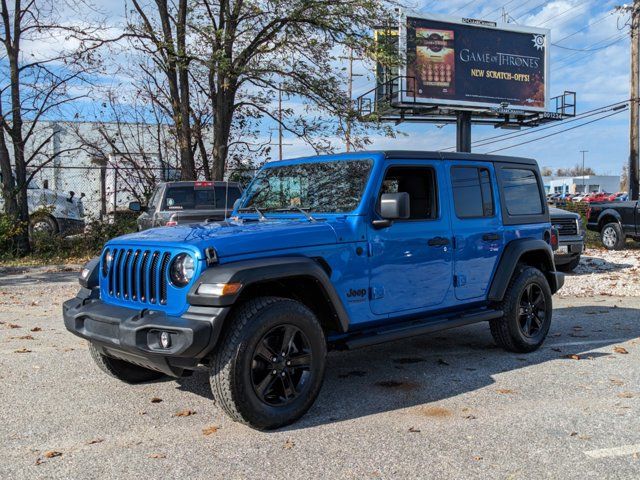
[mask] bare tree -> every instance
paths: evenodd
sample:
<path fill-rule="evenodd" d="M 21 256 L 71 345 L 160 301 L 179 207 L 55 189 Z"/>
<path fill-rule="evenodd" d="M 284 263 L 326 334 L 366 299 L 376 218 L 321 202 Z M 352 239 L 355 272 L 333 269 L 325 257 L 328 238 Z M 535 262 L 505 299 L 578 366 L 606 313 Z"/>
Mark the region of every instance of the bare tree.
<path fill-rule="evenodd" d="M 10 105 L 10 110 L 0 113 L 0 166 L 3 173 L 3 194 L 5 198 L 6 210 L 22 227 L 28 223 L 27 185 L 36 173 L 45 165 L 66 151 L 46 155 L 46 149 L 56 133 L 46 132 L 39 128 L 42 120 L 53 114 L 61 112 L 66 106 L 83 97 L 84 93 L 75 93 L 72 89 L 87 80 L 89 74 L 96 71 L 99 60 L 95 50 L 105 42 L 97 34 L 100 30 L 100 22 L 90 28 L 65 22 L 59 10 L 60 3 L 53 0 L 29 1 L 13 0 L 10 8 L 7 0 L 0 0 L 0 42 L 2 46 L 0 69 L 0 105 Z M 17 242 L 18 254 L 27 254 L 30 250 L 27 230 L 23 227 Z M 49 43 L 51 52 L 35 51 L 24 51 L 29 42 Z M 8 153 L 12 149 L 15 174 L 15 181 L 10 173 L 12 169 Z M 79 8 L 84 5 L 78 0 L 72 6 Z M 73 45 L 65 48 L 66 41 Z"/>

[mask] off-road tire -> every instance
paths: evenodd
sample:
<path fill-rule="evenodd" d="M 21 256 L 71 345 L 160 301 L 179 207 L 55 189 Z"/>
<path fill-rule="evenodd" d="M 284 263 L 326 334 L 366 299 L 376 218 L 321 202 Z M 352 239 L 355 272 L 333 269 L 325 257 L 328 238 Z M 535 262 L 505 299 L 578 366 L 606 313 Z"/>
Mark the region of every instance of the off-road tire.
<path fill-rule="evenodd" d="M 28 232 L 30 239 L 34 239 L 36 235 L 53 236 L 59 233 L 59 227 L 55 218 L 46 213 L 36 213 L 30 217 L 28 227 Z"/>
<path fill-rule="evenodd" d="M 326 351 L 326 340 L 322 329 L 314 313 L 301 303 L 290 299 L 275 297 L 258 297 L 248 301 L 233 312 L 228 326 L 211 359 L 210 366 L 210 383 L 214 401 L 220 408 L 234 420 L 259 430 L 273 429 L 289 425 L 304 415 L 314 402 L 320 390 L 324 374 Z M 288 405 L 274 406 L 265 403 L 256 393 L 251 376 L 251 369 L 256 347 L 263 337 L 273 330 L 284 325 L 292 325 L 303 332 L 310 344 L 311 358 L 310 376 L 304 391 Z"/>
<path fill-rule="evenodd" d="M 601 231 L 601 239 L 604 247 L 610 250 L 620 250 L 624 248 L 626 240 L 624 233 L 621 226 L 618 222 L 612 222 L 604 225 Z M 609 242 L 605 243 L 605 238 L 610 232 L 614 237 L 613 243 Z"/>
<path fill-rule="evenodd" d="M 580 261 L 580 255 L 578 255 L 578 256 L 574 258 L 569 262 L 565 264 L 560 265 L 556 265 L 557 270 L 561 271 L 562 272 L 569 273 L 571 272 L 579 265 Z"/>
<path fill-rule="evenodd" d="M 498 306 L 504 313 L 502 317 L 490 321 L 490 327 L 493 338 L 498 345 L 506 350 L 521 353 L 533 352 L 540 347 L 546 338 L 552 320 L 552 295 L 547 279 L 541 271 L 536 268 L 525 265 L 518 265 L 506 291 L 504 298 Z M 520 301 L 524 291 L 531 284 L 537 285 L 540 289 L 545 301 L 545 318 L 537 334 L 531 337 L 524 335 L 519 324 Z"/>
<path fill-rule="evenodd" d="M 165 376 L 163 373 L 138 366 L 125 361 L 106 356 L 96 347 L 93 343 L 89 342 L 89 352 L 94 361 L 101 370 L 108 375 L 124 382 L 131 384 L 139 383 L 157 380 Z"/>

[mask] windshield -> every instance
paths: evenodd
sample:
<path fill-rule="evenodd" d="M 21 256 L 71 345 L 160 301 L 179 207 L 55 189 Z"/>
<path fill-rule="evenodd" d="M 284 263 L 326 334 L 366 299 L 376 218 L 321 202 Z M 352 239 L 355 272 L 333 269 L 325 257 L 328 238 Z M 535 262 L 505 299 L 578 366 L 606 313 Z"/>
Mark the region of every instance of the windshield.
<path fill-rule="evenodd" d="M 283 209 L 299 208 L 313 212 L 326 213 L 336 212 L 341 213 L 353 211 L 359 204 L 373 164 L 371 159 L 359 160 L 304 163 L 263 169 L 258 174 L 244 197 L 242 208 L 247 210 L 257 208 L 263 211 Z"/>

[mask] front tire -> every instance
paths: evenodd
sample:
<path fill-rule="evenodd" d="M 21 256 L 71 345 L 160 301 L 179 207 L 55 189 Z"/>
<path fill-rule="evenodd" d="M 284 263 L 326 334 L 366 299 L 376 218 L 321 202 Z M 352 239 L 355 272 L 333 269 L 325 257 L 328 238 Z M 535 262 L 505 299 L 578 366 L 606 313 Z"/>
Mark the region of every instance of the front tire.
<path fill-rule="evenodd" d="M 542 272 L 536 268 L 527 266 L 519 266 L 508 287 L 500 307 L 505 314 L 500 318 L 490 321 L 491 333 L 496 343 L 506 350 L 514 352 L 525 353 L 534 351 L 540 347 L 546 338 L 552 320 L 552 297 L 548 281 Z"/>
<path fill-rule="evenodd" d="M 211 361 L 210 382 L 214 400 L 233 420 L 261 430 L 278 428 L 292 423 L 304 415 L 314 402 L 321 388 L 325 369 L 326 341 L 322 329 L 314 313 L 301 303 L 289 299 L 273 297 L 258 297 L 247 302 L 234 312 L 230 325 Z"/>
<path fill-rule="evenodd" d="M 165 376 L 163 373 L 138 366 L 125 361 L 106 356 L 94 344 L 89 342 L 89 350 L 90 354 L 96 364 L 103 372 L 112 377 L 127 383 L 133 384 L 157 380 Z"/>
<path fill-rule="evenodd" d="M 607 224 L 602 228 L 601 235 L 601 239 L 604 246 L 609 250 L 620 250 L 624 248 L 625 242 L 625 236 L 623 232 L 620 224 L 616 222 L 611 223 Z"/>

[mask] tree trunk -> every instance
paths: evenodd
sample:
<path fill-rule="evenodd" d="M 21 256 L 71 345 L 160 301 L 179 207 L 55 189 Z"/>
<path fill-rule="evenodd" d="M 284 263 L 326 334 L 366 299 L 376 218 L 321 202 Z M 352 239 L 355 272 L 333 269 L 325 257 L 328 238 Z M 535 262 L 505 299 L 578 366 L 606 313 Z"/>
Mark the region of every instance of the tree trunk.
<path fill-rule="evenodd" d="M 11 166 L 9 153 L 6 141 L 4 129 L 0 126 L 0 174 L 2 175 L 1 190 L 2 196 L 4 200 L 4 211 L 6 215 L 15 220 L 18 218 L 18 207 L 15 192 L 15 182 L 12 171 Z M 0 115 L 0 121 L 2 121 L 2 117 Z"/>
<path fill-rule="evenodd" d="M 215 117 L 213 128 L 213 132 L 214 136 L 213 140 L 212 163 L 211 176 L 213 180 L 224 180 L 225 173 L 228 154 L 228 146 L 233 118 L 235 97 L 229 89 L 220 89 L 218 93 L 215 105 Z"/>

